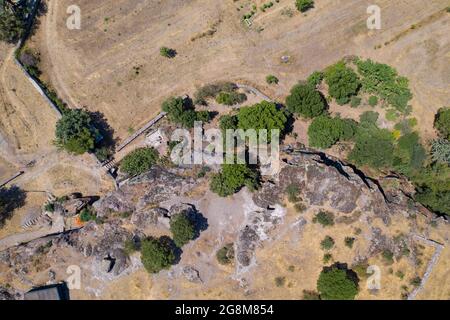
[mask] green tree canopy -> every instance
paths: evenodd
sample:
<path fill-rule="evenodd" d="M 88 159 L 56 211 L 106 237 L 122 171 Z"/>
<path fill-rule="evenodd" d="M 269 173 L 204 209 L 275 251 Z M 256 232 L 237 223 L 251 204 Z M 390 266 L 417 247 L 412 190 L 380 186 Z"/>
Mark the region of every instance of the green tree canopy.
<path fill-rule="evenodd" d="M 338 104 L 345 104 L 349 102 L 352 96 L 356 95 L 360 87 L 360 83 L 357 75 L 351 68 L 347 67 L 345 63 L 341 61 L 329 67 L 325 72 L 325 80 L 329 87 L 329 93 L 331 97 L 335 98 Z"/>
<path fill-rule="evenodd" d="M 291 90 L 290 95 L 286 99 L 286 105 L 289 111 L 295 114 L 298 114 L 306 118 L 313 118 L 323 114 L 326 109 L 326 104 L 324 99 L 320 93 L 312 86 L 308 84 L 300 84 L 295 86 Z"/>
<path fill-rule="evenodd" d="M 170 229 L 173 235 L 173 239 L 175 244 L 180 248 L 182 247 L 195 237 L 195 226 L 194 224 L 185 213 L 180 213 L 171 218 L 170 223 Z"/>
<path fill-rule="evenodd" d="M 349 119 L 333 118 L 324 115 L 318 117 L 314 119 L 308 129 L 309 142 L 310 146 L 325 149 L 329 148 L 339 141 L 343 141 L 351 139 L 355 134 L 357 127 L 357 123 Z"/>
<path fill-rule="evenodd" d="M 239 191 L 242 187 L 247 186 L 251 191 L 257 188 L 259 181 L 259 177 L 258 172 L 252 169 L 244 164 L 224 164 L 220 173 L 217 174 L 212 177 L 210 185 L 210 189 L 215 193 L 222 197 L 226 197 L 234 194 Z"/>
<path fill-rule="evenodd" d="M 441 108 L 438 112 L 435 118 L 435 127 L 439 132 L 442 137 L 448 140 L 450 140 L 450 108 Z"/>
<path fill-rule="evenodd" d="M 15 43 L 22 38 L 25 32 L 26 27 L 26 23 L 23 9 L 17 7 L 13 10 L 9 5 L 3 5 L 4 7 L 2 8 L 0 3 L 0 40 L 9 43 Z"/>
<path fill-rule="evenodd" d="M 264 129 L 268 130 L 268 134 L 270 137 L 270 130 L 275 129 L 279 129 L 281 133 L 283 133 L 287 122 L 287 118 L 284 112 L 278 109 L 274 103 L 264 101 L 249 107 L 244 107 L 240 109 L 237 116 L 238 120 L 238 128 L 244 130 L 253 129 L 257 130 Z"/>
<path fill-rule="evenodd" d="M 169 269 L 175 260 L 175 255 L 169 243 L 163 239 L 150 238 L 143 241 L 141 245 L 141 260 L 146 270 L 150 273 L 157 273 L 165 269 Z"/>
<path fill-rule="evenodd" d="M 296 8 L 301 12 L 305 12 L 314 7 L 314 1 L 312 0 L 296 0 L 295 5 L 296 3 Z"/>
<path fill-rule="evenodd" d="M 324 267 L 321 273 L 317 282 L 317 289 L 320 295 L 321 299 L 326 300 L 353 300 L 358 293 L 359 290 L 358 285 L 358 278 L 356 274 L 352 271 L 342 267 L 336 264 L 329 267 Z"/>
<path fill-rule="evenodd" d="M 120 166 L 121 170 L 131 176 L 139 175 L 151 169 L 153 165 L 157 162 L 158 158 L 158 153 L 155 149 L 151 148 L 140 148 L 133 151 L 129 154 L 125 156 L 123 160 L 121 161 Z"/>
<path fill-rule="evenodd" d="M 99 131 L 94 127 L 92 117 L 87 111 L 80 109 L 69 109 L 64 112 L 62 118 L 56 123 L 56 144 L 60 147 L 71 153 L 77 154 L 81 154 L 95 150 L 95 142 L 99 135 Z"/>

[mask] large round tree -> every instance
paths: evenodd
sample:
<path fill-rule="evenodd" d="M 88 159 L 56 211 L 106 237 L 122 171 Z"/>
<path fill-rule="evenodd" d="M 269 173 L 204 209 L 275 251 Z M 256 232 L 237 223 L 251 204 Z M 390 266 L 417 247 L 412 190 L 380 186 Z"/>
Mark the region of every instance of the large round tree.
<path fill-rule="evenodd" d="M 170 229 L 173 235 L 173 239 L 175 244 L 180 248 L 182 247 L 195 237 L 195 225 L 184 212 L 179 214 L 178 214 L 171 218 L 170 223 Z"/>
<path fill-rule="evenodd" d="M 150 273 L 157 273 L 165 269 L 169 269 L 175 260 L 175 255 L 173 251 L 168 242 L 161 239 L 150 238 L 143 241 L 141 245 L 141 260 L 146 270 Z"/>
<path fill-rule="evenodd" d="M 16 43 L 24 34 L 26 26 L 26 23 L 20 8 L 12 9 L 9 4 L 4 4 L 2 9 L 1 0 L 0 3 L 0 40 L 9 43 Z"/>
<path fill-rule="evenodd" d="M 326 300 L 353 300 L 358 293 L 358 278 L 355 272 L 344 267 L 338 264 L 328 267 L 324 267 L 321 273 L 317 282 L 317 289 L 320 295 L 321 299 Z"/>
<path fill-rule="evenodd" d="M 300 115 L 306 118 L 312 118 L 316 117 L 325 113 L 326 107 L 326 103 L 323 97 L 312 85 L 308 84 L 301 84 L 294 86 L 291 90 L 290 94 L 286 100 L 286 106 L 292 113 Z"/>
<path fill-rule="evenodd" d="M 91 115 L 87 111 L 80 109 L 68 109 L 63 115 L 56 125 L 56 144 L 60 147 L 71 153 L 77 154 L 81 154 L 95 150 L 95 144 L 96 140 L 99 136 L 99 131 L 94 126 Z"/>

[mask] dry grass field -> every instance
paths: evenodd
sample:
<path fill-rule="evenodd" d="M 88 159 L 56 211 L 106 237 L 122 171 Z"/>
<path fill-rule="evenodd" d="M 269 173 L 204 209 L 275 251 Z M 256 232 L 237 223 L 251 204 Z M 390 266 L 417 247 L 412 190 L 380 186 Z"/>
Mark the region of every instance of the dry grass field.
<path fill-rule="evenodd" d="M 101 1 L 81 0 L 77 2 L 82 14 L 81 30 L 70 30 L 66 28 L 67 8 L 73 1 L 48 1 L 48 14 L 41 18 L 41 26 L 33 40 L 42 57 L 42 67 L 46 77 L 69 104 L 103 112 L 119 138 L 124 139 L 130 127 L 136 128 L 158 112 L 162 101 L 168 96 L 194 92 L 196 87 L 217 80 L 227 80 L 251 83 L 273 97 L 282 100 L 288 93 L 291 86 L 315 70 L 324 68 L 347 55 L 359 55 L 393 65 L 403 75 L 409 77 L 414 95 L 413 106 L 426 139 L 433 136 L 432 124 L 435 110 L 449 104 L 450 70 L 449 14 L 444 11 L 449 1 L 443 0 L 428 1 L 426 7 L 421 0 L 401 1 L 377 0 L 382 12 L 382 30 L 369 31 L 366 27 L 366 9 L 372 2 L 365 0 L 350 1 L 346 0 L 317 1 L 316 8 L 304 15 L 293 9 L 293 0 L 281 0 L 263 13 L 258 9 L 250 29 L 241 20 L 242 16 L 250 11 L 253 3 L 260 6 L 264 1 L 221 1 L 193 0 L 189 1 L 105 0 Z M 158 54 L 161 46 L 173 47 L 179 54 L 173 59 L 165 59 Z M 280 86 L 270 87 L 265 84 L 266 74 L 274 74 L 280 78 Z M 282 63 L 281 56 L 290 56 L 289 63 Z M 286 14 L 289 7 L 292 15 Z"/>

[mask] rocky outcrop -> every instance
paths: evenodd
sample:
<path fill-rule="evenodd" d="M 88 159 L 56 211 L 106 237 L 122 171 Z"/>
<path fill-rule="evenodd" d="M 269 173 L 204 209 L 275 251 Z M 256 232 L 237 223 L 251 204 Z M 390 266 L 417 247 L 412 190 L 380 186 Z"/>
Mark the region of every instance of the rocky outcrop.
<path fill-rule="evenodd" d="M 146 173 L 131 179 L 118 190 L 110 193 L 99 201 L 94 204 L 98 216 L 102 217 L 108 215 L 112 212 L 127 212 L 142 211 L 149 207 L 178 195 L 182 195 L 191 190 L 196 184 L 194 179 L 182 175 L 180 169 L 173 169 L 156 166 Z"/>
<path fill-rule="evenodd" d="M 411 208 L 409 198 L 398 189 L 386 191 L 380 186 L 378 182 L 366 176 L 360 171 L 349 164 L 324 154 L 305 151 L 292 154 L 291 158 L 285 161 L 279 174 L 277 183 L 267 181 L 254 196 L 255 203 L 264 208 L 269 208 L 276 204 L 282 203 L 287 187 L 295 184 L 300 190 L 300 196 L 307 204 L 315 206 L 327 206 L 342 214 L 349 214 L 358 209 L 365 212 L 371 212 L 375 215 L 381 217 L 386 224 L 389 224 L 389 215 L 401 212 L 405 214 L 418 211 L 418 208 Z"/>

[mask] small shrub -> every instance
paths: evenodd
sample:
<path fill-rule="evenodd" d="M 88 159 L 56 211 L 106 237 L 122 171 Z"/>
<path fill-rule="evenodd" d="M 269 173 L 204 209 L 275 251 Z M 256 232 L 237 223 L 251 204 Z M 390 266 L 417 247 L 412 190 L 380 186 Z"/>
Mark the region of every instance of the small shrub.
<path fill-rule="evenodd" d="M 170 59 L 175 57 L 177 53 L 176 50 L 166 47 L 161 47 L 160 50 L 160 55 L 162 56 Z"/>
<path fill-rule="evenodd" d="M 48 203 L 44 206 L 44 210 L 48 212 L 53 213 L 55 211 L 55 207 L 54 203 Z"/>
<path fill-rule="evenodd" d="M 226 265 L 231 264 L 234 258 L 234 249 L 233 244 L 227 244 L 227 245 L 218 250 L 216 254 L 216 257 L 219 263 L 223 265 Z"/>
<path fill-rule="evenodd" d="M 225 105 L 230 106 L 243 103 L 247 100 L 247 96 L 243 93 L 233 92 L 221 92 L 216 96 L 216 101 L 217 103 Z"/>
<path fill-rule="evenodd" d="M 362 99 L 361 98 L 357 96 L 354 96 L 351 98 L 350 105 L 352 108 L 356 108 L 360 106 L 361 104 Z"/>
<path fill-rule="evenodd" d="M 276 277 L 275 279 L 275 283 L 277 287 L 283 287 L 285 285 L 286 279 L 287 278 L 283 277 L 279 276 L 281 277 Z"/>
<path fill-rule="evenodd" d="M 299 201 L 299 196 L 300 190 L 298 186 L 294 184 L 290 184 L 286 189 L 286 194 L 287 192 L 289 202 L 294 203 L 298 201 Z"/>
<path fill-rule="evenodd" d="M 352 237 L 346 237 L 344 241 L 346 246 L 349 248 L 353 248 L 354 243 L 356 239 Z"/>
<path fill-rule="evenodd" d="M 276 76 L 272 75 L 268 75 L 266 78 L 266 82 L 269 84 L 277 84 L 279 83 L 279 79 Z"/>
<path fill-rule="evenodd" d="M 314 8 L 314 1 L 312 0 L 296 0 L 296 7 L 299 11 L 303 13 L 304 12 L 308 11 L 309 9 Z"/>
<path fill-rule="evenodd" d="M 322 81 L 324 77 L 324 76 L 323 72 L 317 71 L 313 72 L 307 79 L 308 84 L 309 84 L 314 87 L 317 87 Z"/>
<path fill-rule="evenodd" d="M 131 255 L 136 252 L 140 250 L 138 243 L 133 239 L 129 239 L 125 241 L 124 246 L 124 251 L 125 251 L 127 255 Z"/>
<path fill-rule="evenodd" d="M 96 215 L 95 213 L 91 207 L 87 207 L 83 209 L 80 214 L 80 220 L 83 222 L 87 222 L 92 221 L 96 219 Z"/>
<path fill-rule="evenodd" d="M 415 287 L 419 287 L 421 285 L 422 281 L 422 279 L 421 278 L 417 276 L 418 277 L 413 277 L 415 278 L 411 279 L 410 284 L 414 286 Z"/>
<path fill-rule="evenodd" d="M 139 148 L 129 154 L 121 161 L 120 166 L 121 170 L 127 174 L 133 176 L 141 174 L 151 169 L 153 165 L 157 162 L 158 158 L 158 153 L 155 149 L 151 148 Z"/>
<path fill-rule="evenodd" d="M 319 211 L 321 212 L 317 213 L 313 219 L 314 224 L 315 223 L 318 223 L 325 227 L 334 225 L 334 214 L 330 212 L 324 211 Z"/>
<path fill-rule="evenodd" d="M 334 239 L 332 237 L 328 236 L 326 236 L 321 242 L 321 248 L 324 250 L 329 250 L 333 248 L 335 243 Z"/>
<path fill-rule="evenodd" d="M 384 260 L 387 264 L 391 264 L 394 263 L 394 255 L 392 251 L 386 249 L 382 252 L 382 256 Z"/>
<path fill-rule="evenodd" d="M 373 95 L 369 97 L 368 102 L 370 106 L 375 107 L 378 103 L 378 98 L 377 96 L 373 96 Z"/>
<path fill-rule="evenodd" d="M 323 263 L 326 264 L 327 264 L 332 261 L 332 255 L 330 253 L 326 253 L 325 255 L 324 253 L 323 259 Z"/>
<path fill-rule="evenodd" d="M 295 211 L 299 213 L 302 213 L 306 211 L 307 207 L 304 203 L 296 203 L 294 206 Z"/>
<path fill-rule="evenodd" d="M 396 273 L 396 276 L 401 279 L 403 280 L 405 275 L 402 271 L 398 270 Z"/>

